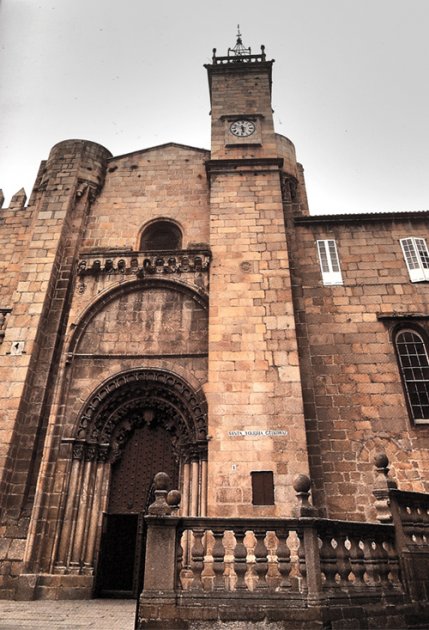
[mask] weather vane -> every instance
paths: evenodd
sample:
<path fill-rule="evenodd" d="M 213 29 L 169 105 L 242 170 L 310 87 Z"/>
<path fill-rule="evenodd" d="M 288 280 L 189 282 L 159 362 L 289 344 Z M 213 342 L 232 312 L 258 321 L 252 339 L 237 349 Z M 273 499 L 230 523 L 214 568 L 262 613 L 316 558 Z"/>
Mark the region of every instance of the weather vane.
<path fill-rule="evenodd" d="M 238 57 L 240 56 L 251 55 L 251 48 L 246 48 L 243 44 L 242 40 L 242 36 L 240 32 L 240 26 L 238 23 L 237 28 L 237 38 L 236 45 L 232 48 L 228 48 L 228 56 L 233 55 Z"/>

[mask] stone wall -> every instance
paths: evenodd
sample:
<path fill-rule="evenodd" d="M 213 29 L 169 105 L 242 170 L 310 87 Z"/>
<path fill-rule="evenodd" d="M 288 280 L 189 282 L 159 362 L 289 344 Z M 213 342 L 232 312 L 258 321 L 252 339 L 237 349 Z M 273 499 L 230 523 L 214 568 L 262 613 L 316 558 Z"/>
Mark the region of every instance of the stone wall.
<path fill-rule="evenodd" d="M 304 430 L 300 380 L 289 272 L 289 265 L 283 221 L 278 169 L 275 165 L 263 163 L 242 168 L 237 165 L 224 174 L 215 162 L 211 174 L 211 246 L 213 257 L 210 300 L 209 379 L 207 390 L 209 405 L 209 430 L 212 439 L 209 444 L 210 483 L 209 488 L 209 514 L 223 516 L 290 515 L 292 498 L 290 494 L 291 481 L 298 472 L 306 471 L 306 440 Z M 274 471 L 275 505 L 252 505 L 251 471 Z M 270 436 L 266 431 L 281 431 L 277 436 Z M 250 431 L 247 436 L 236 433 Z"/>
<path fill-rule="evenodd" d="M 295 221 L 288 219 L 288 230 L 299 348 L 311 473 L 315 486 L 315 501 L 332 518 L 373 519 L 374 515 L 367 489 L 373 482 L 371 463 L 374 453 L 379 450 L 388 453 L 394 475 L 404 490 L 429 491 L 429 425 L 414 426 L 409 416 L 392 340 L 392 330 L 399 324 L 414 322 L 428 331 L 428 302 L 427 283 L 411 283 L 398 239 L 410 236 L 429 237 L 427 220 L 417 214 L 413 216 L 377 215 L 332 218 L 314 217 Z M 343 279 L 342 286 L 323 286 L 316 246 L 317 239 L 336 239 Z M 417 321 L 411 317 L 419 314 L 424 316 Z"/>
<path fill-rule="evenodd" d="M 116 248 L 138 250 L 141 231 L 154 218 L 170 218 L 178 224 L 183 233 L 183 249 L 189 248 L 192 244 L 208 242 L 208 197 L 207 182 L 204 165 L 210 152 L 180 145 L 170 144 L 113 158 L 109 161 L 107 177 L 102 193 L 92 211 L 82 245 L 83 249 L 103 248 L 107 250 Z"/>

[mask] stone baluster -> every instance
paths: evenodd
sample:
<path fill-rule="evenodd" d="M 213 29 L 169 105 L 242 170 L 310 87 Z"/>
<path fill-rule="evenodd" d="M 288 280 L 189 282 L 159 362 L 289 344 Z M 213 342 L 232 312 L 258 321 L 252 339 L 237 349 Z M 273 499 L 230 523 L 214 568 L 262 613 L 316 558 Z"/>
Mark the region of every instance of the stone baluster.
<path fill-rule="evenodd" d="M 304 541 L 304 532 L 302 531 L 297 532 L 299 544 L 297 552 L 298 554 L 298 566 L 299 572 L 301 579 L 301 590 L 305 590 L 307 587 L 307 573 L 305 552 Z"/>
<path fill-rule="evenodd" d="M 264 589 L 268 588 L 267 579 L 268 563 L 267 554 L 268 550 L 265 544 L 266 531 L 265 528 L 263 530 L 257 529 L 254 530 L 254 534 L 257 542 L 254 551 L 256 563 L 256 574 L 258 578 L 256 586 L 257 589 Z"/>
<path fill-rule="evenodd" d="M 386 549 L 388 557 L 388 564 L 389 568 L 390 580 L 392 587 L 396 587 L 401 586 L 400 573 L 400 568 L 398 555 L 393 542 L 388 541 L 384 544 L 386 544 Z"/>
<path fill-rule="evenodd" d="M 335 579 L 337 571 L 337 558 L 336 551 L 332 545 L 332 532 L 328 531 L 322 535 L 322 545 L 320 551 L 321 570 L 325 576 L 325 588 L 333 588 L 337 586 L 336 579 Z"/>
<path fill-rule="evenodd" d="M 184 591 L 184 583 L 182 580 L 182 573 L 184 569 L 183 559 L 184 555 L 183 545 L 185 539 L 187 535 L 187 532 L 184 532 L 182 536 L 178 536 L 176 543 L 176 562 L 178 581 L 178 585 L 179 583 Z"/>
<path fill-rule="evenodd" d="M 365 569 L 365 565 L 364 554 L 362 549 L 360 545 L 360 537 L 356 535 L 350 536 L 349 537 L 351 545 L 350 552 L 350 557 L 351 569 L 354 576 L 354 587 L 364 587 L 365 585 L 364 579 Z"/>
<path fill-rule="evenodd" d="M 291 556 L 290 550 L 287 544 L 287 539 L 290 531 L 285 532 L 281 531 L 275 531 L 278 539 L 278 545 L 276 550 L 278 563 L 278 568 L 281 580 L 277 590 L 285 590 L 291 587 L 290 579 L 289 579 L 291 568 L 290 556 Z"/>
<path fill-rule="evenodd" d="M 214 590 L 218 591 L 225 590 L 225 585 L 224 574 L 225 566 L 224 562 L 225 550 L 223 543 L 224 530 L 213 529 L 213 534 L 215 541 L 212 553 L 213 557 L 214 586 Z"/>
<path fill-rule="evenodd" d="M 348 579 L 351 571 L 350 556 L 349 551 L 346 546 L 347 536 L 346 534 L 341 533 L 336 536 L 337 546 L 336 552 L 337 554 L 337 571 L 340 577 L 340 585 L 347 588 L 350 584 L 349 579 Z"/>
<path fill-rule="evenodd" d="M 234 550 L 234 568 L 236 575 L 237 579 L 235 587 L 236 590 L 243 590 L 247 588 L 247 586 L 244 578 L 246 573 L 247 567 L 246 561 L 247 559 L 247 550 L 244 544 L 245 531 L 238 529 L 234 531 L 236 540 L 236 544 Z"/>
<path fill-rule="evenodd" d="M 193 580 L 190 589 L 194 591 L 199 591 L 203 590 L 203 584 L 201 578 L 202 572 L 204 568 L 204 548 L 202 541 L 205 532 L 204 528 L 197 527 L 192 529 L 194 542 L 191 551 L 191 568 L 193 576 Z"/>
<path fill-rule="evenodd" d="M 389 573 L 388 554 L 383 545 L 384 539 L 382 536 L 375 536 L 375 547 L 374 551 L 373 556 L 375 562 L 376 574 L 377 574 L 379 583 L 385 588 L 390 588 L 391 584 L 389 580 Z"/>
<path fill-rule="evenodd" d="M 378 582 L 377 563 L 375 552 L 375 544 L 372 537 L 365 537 L 363 541 L 364 547 L 365 568 L 368 580 L 368 585 L 372 586 L 376 586 Z"/>

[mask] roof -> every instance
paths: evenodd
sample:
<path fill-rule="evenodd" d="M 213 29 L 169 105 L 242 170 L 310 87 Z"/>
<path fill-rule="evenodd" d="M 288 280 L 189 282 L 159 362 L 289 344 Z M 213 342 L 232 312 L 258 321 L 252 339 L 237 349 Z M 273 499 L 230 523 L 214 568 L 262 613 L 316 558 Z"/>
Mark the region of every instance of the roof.
<path fill-rule="evenodd" d="M 158 150 L 170 147 L 180 148 L 185 150 L 189 150 L 203 153 L 209 155 L 210 151 L 206 149 L 191 146 L 173 142 L 170 142 L 154 146 L 124 154 L 123 154 L 109 158 L 109 161 L 113 160 L 132 156 L 156 150 Z"/>

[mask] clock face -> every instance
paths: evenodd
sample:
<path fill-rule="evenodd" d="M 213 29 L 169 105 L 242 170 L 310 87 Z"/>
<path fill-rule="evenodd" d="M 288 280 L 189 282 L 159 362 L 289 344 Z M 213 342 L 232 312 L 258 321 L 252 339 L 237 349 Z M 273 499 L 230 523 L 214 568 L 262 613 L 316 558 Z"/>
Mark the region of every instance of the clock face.
<path fill-rule="evenodd" d="M 230 130 L 232 134 L 238 137 L 247 137 L 253 134 L 256 128 L 254 123 L 251 120 L 241 119 L 234 122 L 230 125 Z"/>

